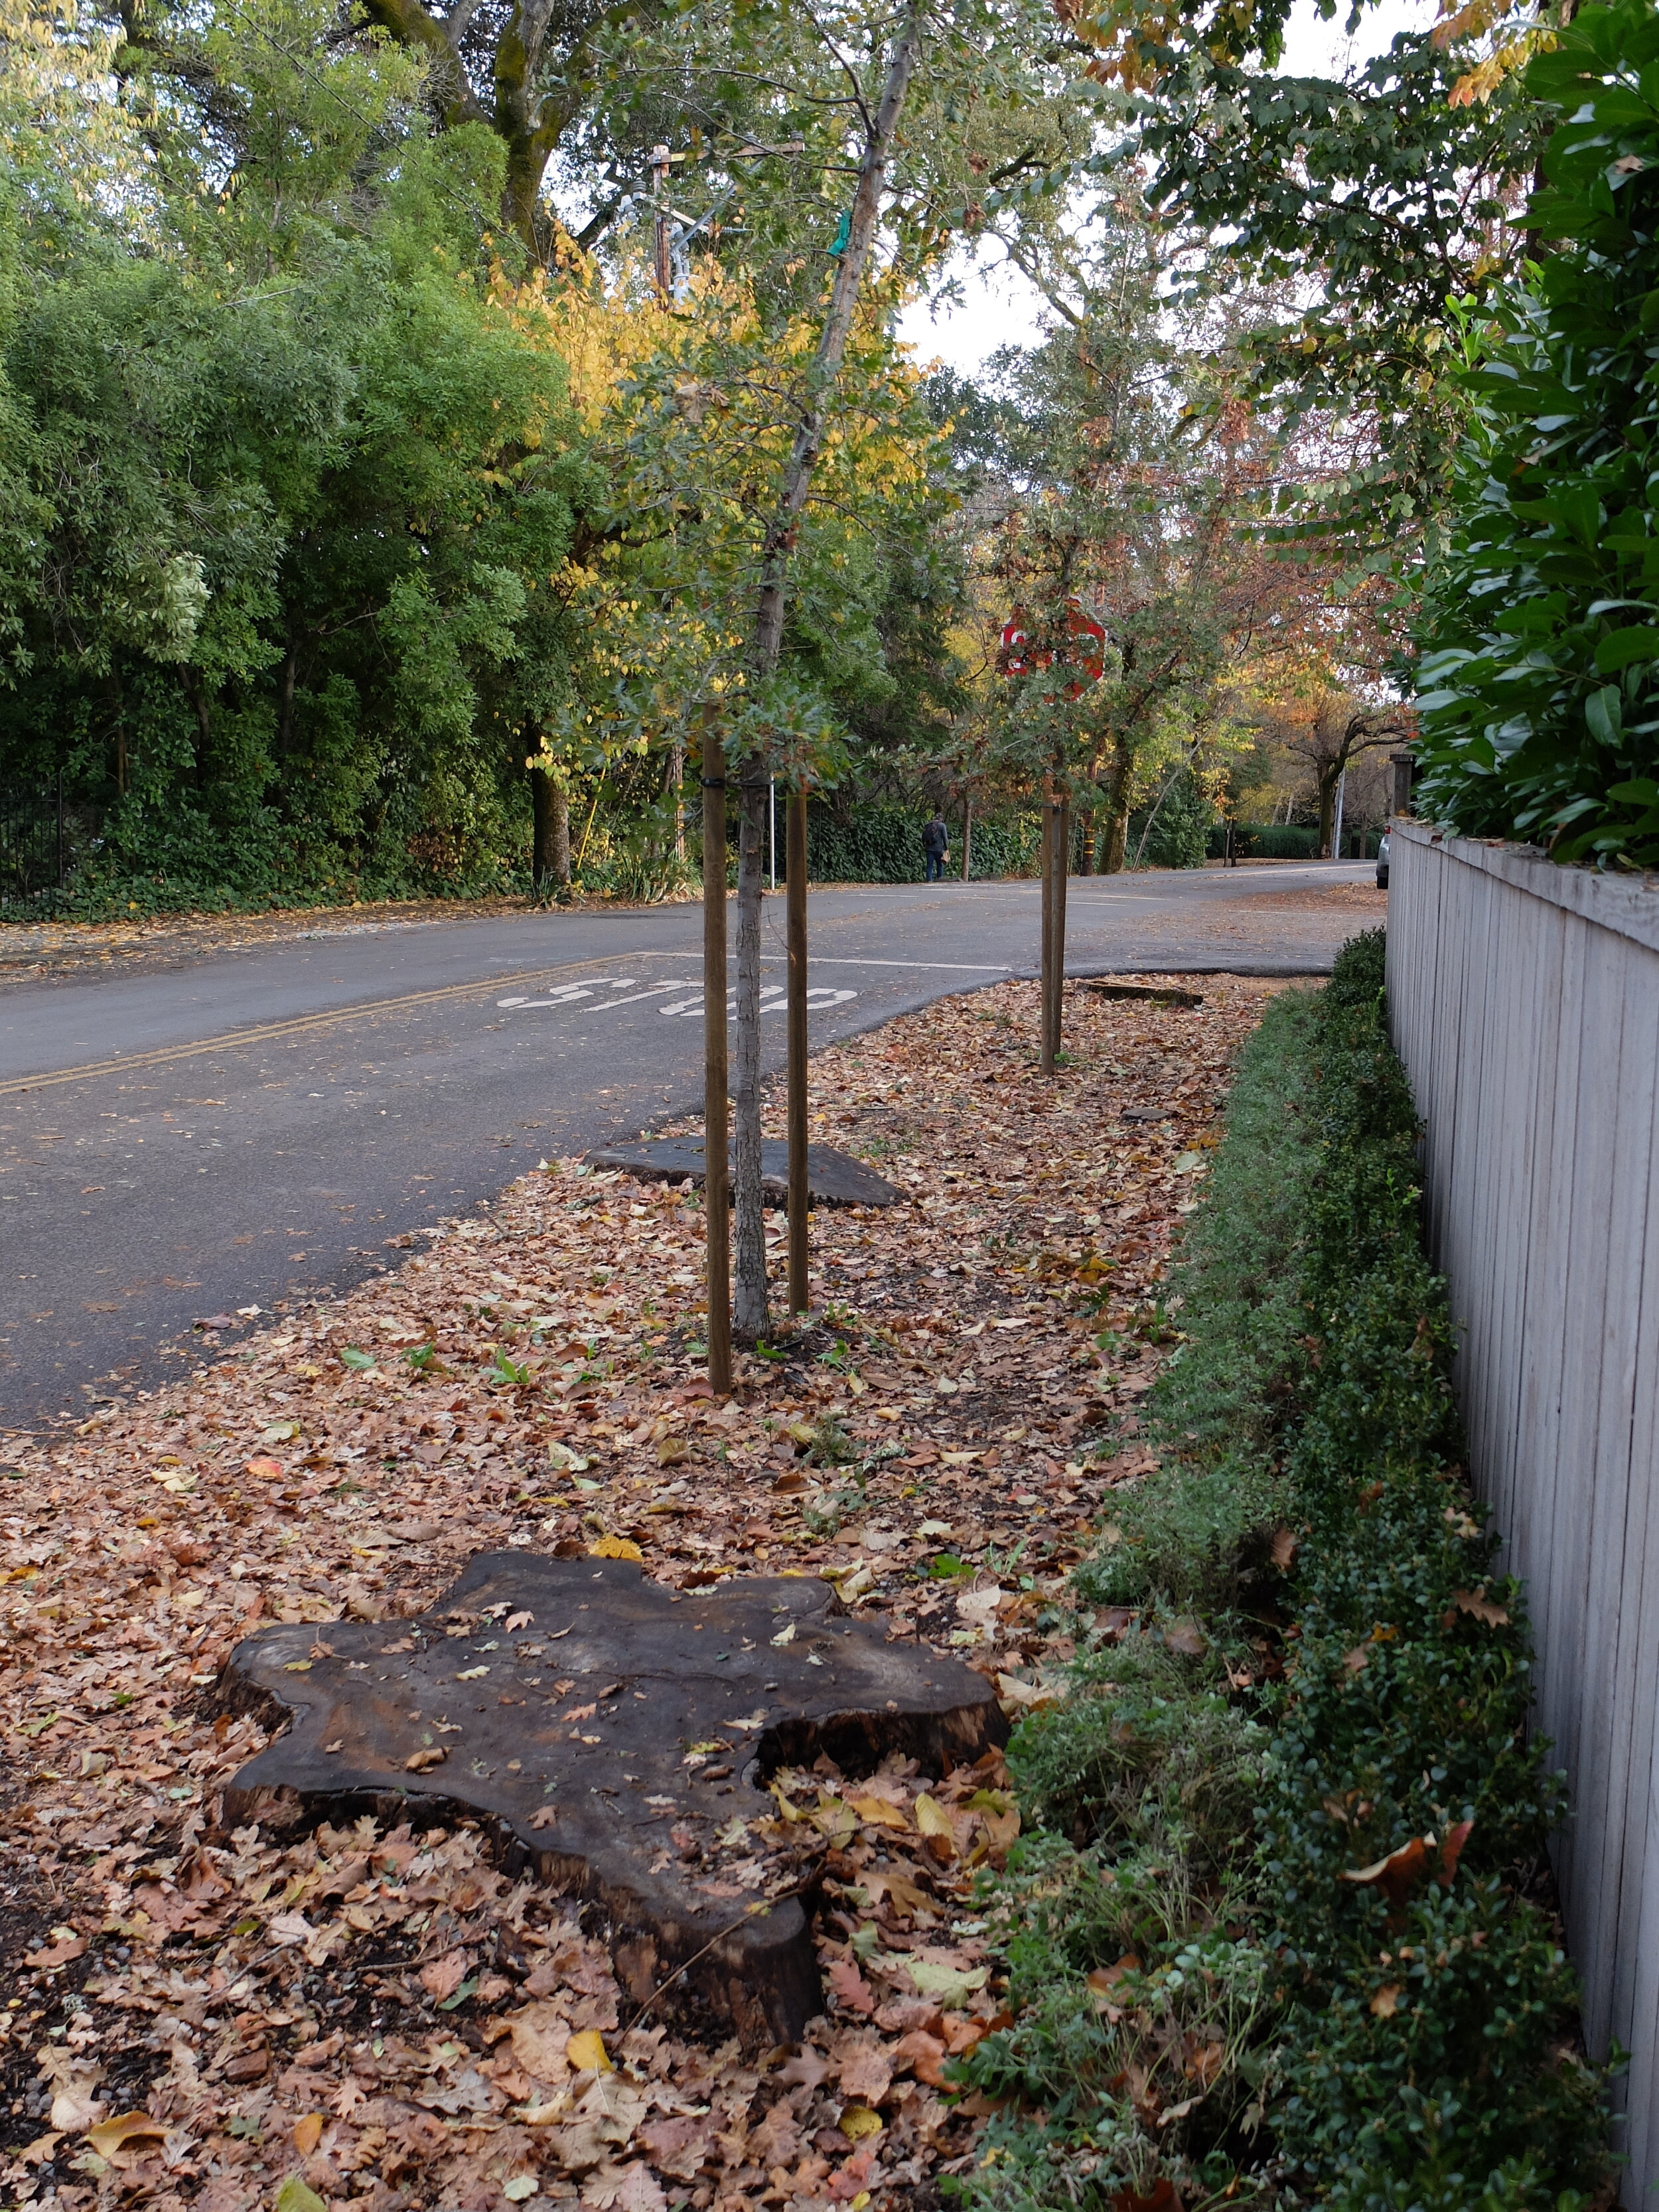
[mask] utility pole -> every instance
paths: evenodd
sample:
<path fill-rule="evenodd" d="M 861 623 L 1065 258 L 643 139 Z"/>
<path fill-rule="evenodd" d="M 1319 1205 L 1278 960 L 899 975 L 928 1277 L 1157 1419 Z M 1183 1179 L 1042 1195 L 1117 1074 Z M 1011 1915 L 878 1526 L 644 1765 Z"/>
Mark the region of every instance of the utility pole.
<path fill-rule="evenodd" d="M 726 982 L 726 848 L 724 757 L 716 709 L 706 704 L 702 722 L 702 774 L 703 840 L 705 1091 L 705 1192 L 707 1247 L 707 1341 L 709 1383 L 718 1396 L 729 1395 L 732 1387 L 732 1344 L 730 1292 Z"/>

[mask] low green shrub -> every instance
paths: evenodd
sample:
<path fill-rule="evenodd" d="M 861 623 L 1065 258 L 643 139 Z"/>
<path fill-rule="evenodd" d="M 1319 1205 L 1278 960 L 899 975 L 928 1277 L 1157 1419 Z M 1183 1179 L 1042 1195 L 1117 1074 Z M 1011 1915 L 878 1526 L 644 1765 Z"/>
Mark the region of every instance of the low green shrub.
<path fill-rule="evenodd" d="M 1383 1024 L 1381 932 L 1349 945 L 1323 994 L 1281 997 L 1243 1054 L 1223 1145 L 1167 1308 L 1185 1334 L 1149 1407 L 1161 1468 L 1116 1496 L 1099 1550 L 1074 1578 L 1085 1602 L 1136 1608 L 1138 1626 L 1120 1644 L 1083 1632 L 1071 1697 L 1021 1725 L 1008 1755 L 1034 1830 L 997 1888 L 1017 2019 L 966 2063 L 968 2078 L 1006 2102 L 961 2194 L 985 2212 L 1135 2207 L 1168 2183 L 1184 2203 L 1280 2207 L 1316 2201 L 1345 2212 L 1574 2212 L 1604 2180 L 1607 2073 L 1575 2054 L 1574 1984 L 1552 1920 L 1528 1893 L 1562 1798 L 1541 1741 L 1526 1738 L 1530 1661 L 1521 1590 L 1494 1568 L 1495 1538 L 1463 1486 L 1446 1297 L 1421 1251 L 1414 1108 Z"/>

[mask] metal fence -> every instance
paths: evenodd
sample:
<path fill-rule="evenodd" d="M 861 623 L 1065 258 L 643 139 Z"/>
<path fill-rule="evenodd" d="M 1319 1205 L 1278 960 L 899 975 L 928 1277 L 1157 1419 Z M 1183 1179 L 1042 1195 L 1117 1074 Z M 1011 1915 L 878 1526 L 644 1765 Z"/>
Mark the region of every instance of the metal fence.
<path fill-rule="evenodd" d="M 47 782 L 0 787 L 0 913 L 15 921 L 20 914 L 50 915 L 85 860 L 99 848 L 105 810 L 102 805 L 67 787 L 61 770 Z"/>
<path fill-rule="evenodd" d="M 1462 1336 L 1455 1376 L 1477 1490 L 1492 1504 L 1509 1569 L 1525 1579 L 1537 1647 L 1535 1719 L 1568 1776 L 1573 1817 L 1551 1844 L 1571 1952 L 1584 1989 L 1585 2034 L 1598 2054 L 1615 2038 L 1632 2053 L 1623 2144 L 1632 2160 L 1624 2203 L 1642 2205 L 1659 2175 L 1659 891 L 1643 883 L 1556 866 L 1524 849 L 1439 837 L 1425 826 L 1401 822 L 1393 830 L 1387 946 L 1390 1020 L 1423 1121 L 1424 1197 L 1433 1255 L 1447 1276 Z"/>

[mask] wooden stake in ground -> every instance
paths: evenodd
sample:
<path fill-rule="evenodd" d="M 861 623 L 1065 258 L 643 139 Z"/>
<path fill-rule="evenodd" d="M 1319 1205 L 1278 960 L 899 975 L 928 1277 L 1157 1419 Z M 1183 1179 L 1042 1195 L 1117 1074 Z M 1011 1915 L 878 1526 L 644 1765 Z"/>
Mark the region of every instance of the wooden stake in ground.
<path fill-rule="evenodd" d="M 970 795 L 965 795 L 963 839 L 962 880 L 965 884 L 970 880 L 971 837 L 972 812 Z"/>
<path fill-rule="evenodd" d="M 1040 1064 L 1043 1073 L 1054 1073 L 1055 1048 L 1051 1024 L 1052 985 L 1054 943 L 1054 804 L 1045 796 L 1041 811 L 1040 851 L 1041 906 Z"/>
<path fill-rule="evenodd" d="M 758 684 L 764 684 L 777 670 L 783 641 L 789 561 L 828 426 L 828 411 L 849 337 L 862 276 L 878 228 L 884 171 L 922 42 L 920 4 L 911 5 L 890 57 L 881 98 L 873 113 L 865 107 L 866 142 L 848 226 L 787 463 L 763 545 L 761 574 L 750 659 Z M 737 1323 L 744 1334 L 758 1335 L 768 1324 L 759 1118 L 759 940 L 763 873 L 760 865 L 760 808 L 768 781 L 764 764 L 756 757 L 743 763 L 744 822 L 739 855 L 738 941 L 738 1061 L 736 1201 Z M 750 787 L 756 789 L 752 866 L 749 830 Z"/>
<path fill-rule="evenodd" d="M 805 793 L 792 791 L 788 795 L 786 832 L 787 978 L 788 1306 L 793 1313 L 805 1313 L 809 1308 L 807 1036 L 807 799 Z"/>
<path fill-rule="evenodd" d="M 738 816 L 738 853 L 735 937 L 735 1048 L 732 1091 L 734 1112 L 732 1239 L 735 1249 L 732 1325 L 738 1338 L 751 1342 L 763 1335 L 769 1325 L 762 1174 L 760 1015 L 762 908 L 764 884 L 764 830 L 769 781 L 759 759 L 750 757 L 740 769 Z"/>
<path fill-rule="evenodd" d="M 1065 800 L 1045 799 L 1042 811 L 1042 914 L 1041 1064 L 1043 1073 L 1052 1074 L 1062 1046 L 1063 985 L 1065 967 L 1066 903 L 1070 830 L 1069 806 Z"/>
<path fill-rule="evenodd" d="M 704 1137 L 708 1310 L 707 1337 L 709 1383 L 718 1395 L 729 1395 L 732 1386 L 732 1346 L 730 1307 L 726 994 L 726 786 L 722 744 L 715 713 L 711 708 L 704 711 L 702 746 L 705 1068 Z"/>
<path fill-rule="evenodd" d="M 1071 850 L 1071 817 L 1068 796 L 1062 796 L 1056 809 L 1054 871 L 1054 952 L 1052 991 L 1052 1021 L 1053 1052 L 1056 1060 L 1062 1050 L 1067 896 Z"/>

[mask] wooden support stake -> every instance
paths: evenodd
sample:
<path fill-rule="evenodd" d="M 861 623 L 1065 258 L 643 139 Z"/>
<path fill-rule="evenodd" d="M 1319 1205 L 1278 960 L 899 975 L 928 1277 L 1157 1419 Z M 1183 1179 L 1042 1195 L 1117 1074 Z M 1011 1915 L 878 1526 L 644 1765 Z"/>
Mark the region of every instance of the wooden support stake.
<path fill-rule="evenodd" d="M 1053 1059 L 1058 1060 L 1063 1047 L 1063 1018 L 1067 893 L 1070 860 L 1071 811 L 1068 799 L 1063 798 L 1056 808 L 1054 894 L 1054 947 L 1051 1020 Z"/>
<path fill-rule="evenodd" d="M 962 874 L 962 881 L 966 884 L 970 879 L 972 817 L 971 794 L 964 796 Z"/>
<path fill-rule="evenodd" d="M 707 1245 L 707 1341 L 709 1383 L 718 1396 L 729 1395 L 732 1385 L 729 1242 L 730 1223 L 726 995 L 726 843 L 724 756 L 718 719 L 713 708 L 703 709 L 702 747 L 705 1078 L 704 1148 Z"/>
<path fill-rule="evenodd" d="M 787 982 L 788 1307 L 793 1313 L 804 1313 L 809 1309 L 807 1034 L 807 799 L 805 792 L 789 793 L 786 829 Z"/>
<path fill-rule="evenodd" d="M 1054 805 L 1045 797 L 1041 816 L 1041 929 L 1042 938 L 1040 1000 L 1041 1018 L 1041 1065 L 1043 1073 L 1054 1073 L 1054 1049 L 1050 1016 L 1054 949 Z"/>

